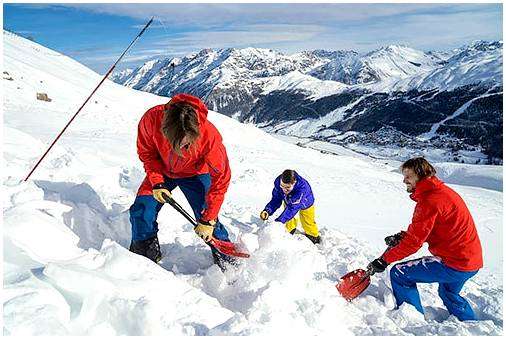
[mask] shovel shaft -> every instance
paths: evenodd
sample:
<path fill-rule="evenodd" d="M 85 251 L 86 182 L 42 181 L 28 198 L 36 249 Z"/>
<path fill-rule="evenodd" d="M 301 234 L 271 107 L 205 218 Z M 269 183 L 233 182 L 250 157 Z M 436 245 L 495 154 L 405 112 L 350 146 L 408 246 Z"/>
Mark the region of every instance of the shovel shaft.
<path fill-rule="evenodd" d="M 238 257 L 247 258 L 249 257 L 249 254 L 238 251 L 235 244 L 217 239 L 212 237 L 209 243 L 212 246 L 220 252 L 224 254 Z M 197 221 L 181 206 L 171 197 L 166 194 L 162 193 L 162 196 L 166 202 L 179 212 L 182 215 L 195 227 L 198 225 Z"/>
<path fill-rule="evenodd" d="M 164 193 L 162 193 L 162 196 L 165 200 L 168 203 L 182 215 L 183 215 L 195 228 L 198 224 L 194 218 L 171 197 L 167 195 Z"/>

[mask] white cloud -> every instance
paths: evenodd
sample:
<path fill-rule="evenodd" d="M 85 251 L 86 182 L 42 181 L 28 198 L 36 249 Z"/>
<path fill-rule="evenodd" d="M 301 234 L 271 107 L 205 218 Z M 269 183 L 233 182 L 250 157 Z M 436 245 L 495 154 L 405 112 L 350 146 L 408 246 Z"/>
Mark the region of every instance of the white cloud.
<path fill-rule="evenodd" d="M 248 24 L 261 22 L 311 24 L 328 24 L 369 20 L 382 17 L 430 12 L 434 14 L 467 11 L 483 8 L 488 5 L 466 4 L 376 4 L 361 3 L 311 4 L 303 3 L 291 4 L 287 3 L 281 4 L 268 3 L 262 4 L 234 4 L 230 3 L 212 4 L 207 3 L 201 4 L 172 4 L 162 3 L 152 4 L 118 3 L 109 4 L 105 3 L 93 4 L 64 4 L 62 5 L 100 13 L 127 16 L 138 19 L 146 19 L 152 16 L 160 17 L 175 26 L 187 25 L 202 26 L 236 23 Z"/>
<path fill-rule="evenodd" d="M 276 44 L 281 43 L 304 41 L 312 39 L 326 31 L 326 27 L 314 25 L 265 25 L 248 25 L 224 30 L 187 32 L 174 37 L 166 36 L 166 39 L 154 43 L 154 45 L 161 46 L 166 46 L 176 52 L 189 52 L 204 48 L 216 48 L 239 47 Z"/>

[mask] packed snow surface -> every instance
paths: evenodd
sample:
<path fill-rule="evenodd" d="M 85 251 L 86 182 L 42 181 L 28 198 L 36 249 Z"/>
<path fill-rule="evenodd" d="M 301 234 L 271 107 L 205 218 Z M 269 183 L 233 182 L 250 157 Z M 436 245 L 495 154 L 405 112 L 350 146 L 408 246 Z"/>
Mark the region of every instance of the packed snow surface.
<path fill-rule="evenodd" d="M 158 221 L 163 258 L 159 265 L 129 252 L 130 230 L 128 211 L 144 173 L 135 151 L 137 122 L 145 110 L 168 99 L 129 89 L 106 81 L 27 183 L 21 182 L 54 137 L 98 82 L 101 77 L 71 59 L 20 37 L 4 33 L 4 69 L 14 80 L 3 80 L 4 94 L 4 167 L 2 172 L 4 259 L 3 322 L 5 335 L 250 335 L 254 334 L 292 336 L 355 334 L 364 335 L 501 335 L 503 331 L 502 308 L 503 295 L 502 278 L 502 191 L 461 183 L 451 186 L 463 196 L 475 219 L 484 249 L 485 267 L 462 290 L 479 316 L 479 321 L 460 322 L 444 309 L 435 285 L 420 285 L 422 300 L 427 309 L 424 317 L 407 304 L 396 310 L 387 273 L 374 276 L 370 287 L 351 304 L 340 297 L 334 286 L 340 277 L 349 271 L 364 266 L 384 250 L 383 238 L 408 226 L 414 205 L 407 195 L 397 168 L 348 151 L 344 154 L 326 154 L 278 140 L 250 125 L 245 125 L 212 111 L 208 117 L 222 133 L 232 168 L 232 180 L 219 218 L 230 231 L 232 240 L 241 243 L 252 255 L 238 267 L 223 273 L 213 264 L 209 249 L 193 232 L 191 225 L 167 205 L 161 210 Z M 282 226 L 270 220 L 263 222 L 257 216 L 270 197 L 273 179 L 285 168 L 294 168 L 311 183 L 315 194 L 317 219 L 324 242 L 316 247 L 302 235 L 288 235 Z M 452 170 L 455 180 L 464 175 L 470 182 L 483 168 L 463 166 L 464 170 Z M 36 92 L 46 92 L 52 102 L 36 100 Z M 180 191 L 176 190 L 174 196 L 188 210 L 188 205 Z M 502 182 L 501 170 L 495 179 Z M 416 257 L 428 253 L 425 248 Z"/>

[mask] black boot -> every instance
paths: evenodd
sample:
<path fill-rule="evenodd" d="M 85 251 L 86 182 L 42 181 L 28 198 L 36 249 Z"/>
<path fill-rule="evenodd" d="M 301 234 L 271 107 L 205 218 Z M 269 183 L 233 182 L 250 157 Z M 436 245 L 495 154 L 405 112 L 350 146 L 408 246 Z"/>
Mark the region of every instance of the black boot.
<path fill-rule="evenodd" d="M 314 243 L 312 244 L 320 244 L 321 242 L 321 237 L 319 235 L 315 237 L 308 234 L 305 234 L 306 237 Z"/>
<path fill-rule="evenodd" d="M 157 263 L 161 260 L 162 257 L 159 242 L 156 235 L 153 237 L 145 240 L 139 241 L 132 241 L 129 250 L 134 253 L 144 256 Z"/>

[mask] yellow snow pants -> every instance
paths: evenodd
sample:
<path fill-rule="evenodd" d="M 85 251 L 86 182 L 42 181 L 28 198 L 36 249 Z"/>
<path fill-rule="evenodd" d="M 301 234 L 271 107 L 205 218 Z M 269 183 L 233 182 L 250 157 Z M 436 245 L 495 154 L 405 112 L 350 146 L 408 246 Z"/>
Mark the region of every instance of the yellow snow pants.
<path fill-rule="evenodd" d="M 304 210 L 300 210 L 298 214 L 299 218 L 296 216 L 284 224 L 288 232 L 290 232 L 296 228 L 300 219 L 302 227 L 306 234 L 316 237 L 319 236 L 319 231 L 317 225 L 315 221 L 315 209 L 313 204 L 312 206 Z"/>

